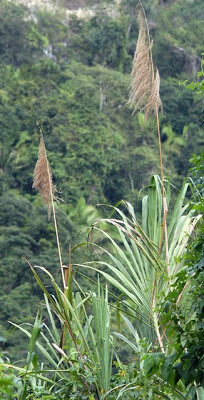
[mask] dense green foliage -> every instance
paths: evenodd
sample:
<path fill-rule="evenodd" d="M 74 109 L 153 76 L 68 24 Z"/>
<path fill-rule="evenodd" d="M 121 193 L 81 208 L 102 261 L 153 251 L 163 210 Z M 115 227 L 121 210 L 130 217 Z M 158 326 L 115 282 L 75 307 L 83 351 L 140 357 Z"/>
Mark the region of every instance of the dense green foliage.
<path fill-rule="evenodd" d="M 73 14 L 67 22 L 61 9 L 53 13 L 39 8 L 33 14 L 24 6 L 5 0 L 0 2 L 0 154 L 0 223 L 0 262 L 1 284 L 0 294 L 3 306 L 1 312 L 1 340 L 4 354 L 12 359 L 26 358 L 27 349 L 19 331 L 7 335 L 10 328 L 9 320 L 18 323 L 32 321 L 42 295 L 37 284 L 33 279 L 24 257 L 34 265 L 40 265 L 48 268 L 58 282 L 60 277 L 54 227 L 52 223 L 47 221 L 47 215 L 39 197 L 32 188 L 32 175 L 37 156 L 39 141 L 39 125 L 43 132 L 54 181 L 60 190 L 58 195 L 65 201 L 56 206 L 64 264 L 68 263 L 68 245 L 87 239 L 87 232 L 83 231 L 79 238 L 78 231 L 92 224 L 99 215 L 95 207 L 97 203 L 109 203 L 113 205 L 122 199 L 137 205 L 139 190 L 147 184 L 151 175 L 159 172 L 158 152 L 155 121 L 150 121 L 143 125 L 143 114 L 133 116 L 127 105 L 131 66 L 138 30 L 136 19 L 135 1 L 122 0 L 114 14 L 106 11 L 112 1 L 84 1 L 89 7 L 97 4 L 94 15 L 86 19 L 79 19 Z M 201 75 L 196 83 L 188 85 L 200 68 L 202 47 L 202 1 L 148 1 L 145 5 L 151 35 L 154 40 L 154 60 L 161 73 L 161 95 L 164 111 L 161 121 L 161 130 L 164 155 L 165 176 L 170 176 L 172 183 L 179 188 L 189 169 L 189 159 L 193 152 L 198 154 L 202 143 L 202 93 Z M 194 348 L 196 340 L 200 340 L 201 304 L 198 300 L 201 292 L 202 273 L 199 268 L 202 263 L 200 247 L 203 240 L 200 235 L 189 251 L 196 260 L 189 258 L 187 271 L 180 276 L 173 292 L 162 300 L 169 304 L 169 310 L 174 309 L 176 299 L 195 265 L 196 275 L 192 279 L 192 289 L 189 294 L 190 310 L 182 309 L 178 316 L 177 309 L 172 324 L 172 338 L 176 342 L 181 363 L 175 368 L 187 385 L 201 380 L 199 363 L 196 376 L 184 374 L 188 362 L 194 363 Z M 141 363 L 147 355 L 147 362 L 137 377 L 137 385 L 144 385 L 141 397 L 149 391 L 147 370 L 152 361 L 147 354 L 148 343 L 141 345 Z M 116 363 L 118 370 L 111 387 L 124 380 L 123 384 L 128 384 L 134 374 L 135 365 L 123 366 Z M 12 385 L 23 393 L 23 383 L 12 374 L 2 375 L 3 391 L 12 393 Z M 74 262 L 81 263 L 87 259 L 89 251 L 85 248 L 72 257 Z M 75 385 L 81 378 L 83 366 L 79 364 L 78 375 L 74 369 L 70 371 Z M 158 372 L 166 361 L 158 355 Z M 187 324 L 189 313 L 195 309 L 195 317 Z M 202 204 L 195 200 L 196 211 L 202 212 Z M 184 343 L 182 334 L 186 324 L 189 328 Z M 196 362 L 200 363 L 200 348 L 196 349 Z M 49 396 L 39 384 L 36 390 Z M 87 372 L 86 379 L 98 379 Z M 60 2 L 69 8 L 71 1 Z M 163 318 L 165 322 L 170 317 L 168 312 Z M 183 325 L 178 330 L 178 317 Z M 196 170 L 202 167 L 198 159 Z M 85 283 L 84 289 L 90 288 L 90 283 Z M 188 348 L 187 357 L 181 355 Z M 185 81 L 186 88 L 178 83 Z M 74 399 L 74 389 L 70 389 Z"/>
<path fill-rule="evenodd" d="M 138 222 L 133 207 L 127 202 L 128 214 L 117 208 L 114 209 L 120 216 L 105 220 L 108 224 L 112 224 L 118 232 L 117 238 L 102 229 L 101 220 L 94 224 L 94 232 L 100 230 L 111 242 L 111 249 L 94 246 L 98 250 L 106 253 L 107 259 L 103 254 L 100 260 L 79 266 L 86 269 L 94 267 L 117 289 L 116 293 L 120 293 L 116 305 L 123 314 L 124 323 L 120 332 L 110 332 L 114 328 L 115 302 L 108 303 L 108 289 L 103 290 L 98 280 L 98 291 L 84 292 L 84 281 L 79 292 L 70 293 L 71 279 L 67 290 L 62 291 L 49 271 L 44 268 L 30 266 L 36 280 L 44 295 L 47 317 L 42 321 L 41 314 L 46 315 L 44 308 L 37 315 L 33 327 L 28 324 L 18 325 L 11 323 L 24 335 L 29 336 L 28 353 L 23 365 L 20 361 L 16 364 L 2 363 L 1 379 L 3 383 L 1 390 L 5 399 L 13 399 L 14 393 L 19 400 L 31 398 L 37 400 L 41 395 L 43 399 L 108 399 L 113 400 L 117 398 L 147 400 L 161 398 L 171 400 L 179 399 L 202 400 L 203 392 L 203 356 L 202 352 L 203 342 L 202 331 L 203 301 L 202 284 L 203 266 L 202 239 L 203 233 L 202 226 L 197 226 L 197 235 L 190 244 L 188 253 L 183 254 L 188 239 L 187 234 L 201 217 L 193 215 L 195 210 L 185 206 L 184 199 L 188 184 L 184 185 L 179 194 L 168 226 L 169 242 L 169 265 L 171 276 L 167 276 L 164 245 L 160 256 L 156 250 L 161 230 L 161 193 L 159 177 L 155 176 L 151 180 L 147 195 L 143 197 L 142 226 Z M 195 205 L 202 211 L 202 207 L 199 189 L 201 183 L 195 181 L 195 199 L 199 200 Z M 194 157 L 195 169 L 199 178 L 204 157 Z M 118 349 L 122 340 L 129 349 L 129 357 Z M 170 189 L 168 189 L 168 201 L 170 197 Z M 159 329 L 162 333 L 162 340 L 159 334 Z M 108 274 L 109 269 L 114 274 Z M 113 354 L 115 359 L 112 365 Z M 156 286 L 152 285 L 153 280 Z"/>

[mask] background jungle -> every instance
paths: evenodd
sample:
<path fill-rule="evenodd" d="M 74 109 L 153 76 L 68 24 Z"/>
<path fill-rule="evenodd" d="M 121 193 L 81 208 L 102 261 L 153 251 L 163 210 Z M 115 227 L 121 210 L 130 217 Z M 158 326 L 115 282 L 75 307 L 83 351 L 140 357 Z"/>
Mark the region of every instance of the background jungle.
<path fill-rule="evenodd" d="M 108 203 L 114 205 L 121 199 L 130 201 L 140 211 L 139 193 L 148 182 L 151 175 L 160 171 L 155 126 L 150 121 L 144 126 L 142 114 L 132 116 L 132 112 L 127 105 L 131 68 L 138 32 L 136 17 L 136 0 L 107 1 L 93 0 L 65 1 L 42 2 L 0 0 L 0 224 L 0 287 L 1 311 L 0 330 L 4 353 L 14 360 L 22 356 L 25 351 L 22 333 L 8 334 L 9 327 L 8 320 L 15 322 L 33 321 L 41 293 L 22 257 L 26 257 L 31 263 L 45 266 L 56 275 L 58 262 L 53 224 L 47 220 L 46 212 L 36 191 L 32 189 L 32 176 L 38 153 L 39 125 L 43 132 L 54 181 L 59 189 L 59 197 L 63 199 L 58 206 L 57 214 L 65 264 L 69 242 L 75 244 L 82 239 L 76 236 L 81 229 L 91 224 L 102 212 L 97 203 Z M 151 35 L 154 41 L 154 62 L 161 74 L 161 96 L 164 110 L 161 120 L 161 134 L 164 157 L 165 176 L 179 189 L 189 170 L 192 153 L 199 154 L 202 144 L 202 102 L 198 93 L 184 87 L 180 82 L 196 80 L 197 73 L 201 68 L 202 41 L 204 33 L 202 0 L 145 0 L 144 5 Z M 78 257 L 77 262 L 81 262 L 88 256 L 85 249 Z"/>

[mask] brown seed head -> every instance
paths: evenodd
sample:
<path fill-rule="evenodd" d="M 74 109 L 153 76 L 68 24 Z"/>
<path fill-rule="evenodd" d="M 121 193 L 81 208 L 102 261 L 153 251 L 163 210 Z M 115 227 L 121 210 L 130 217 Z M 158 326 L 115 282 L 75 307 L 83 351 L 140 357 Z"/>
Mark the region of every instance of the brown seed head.
<path fill-rule="evenodd" d="M 42 135 L 41 134 L 39 149 L 38 159 L 35 167 L 33 176 L 34 176 L 33 184 L 33 188 L 35 188 L 41 194 L 42 200 L 47 209 L 48 214 L 48 218 L 50 218 L 51 213 L 51 209 L 52 197 L 54 200 L 54 194 L 56 191 L 56 189 L 52 182 L 52 175 L 49 163 L 47 158 L 44 140 Z"/>
<path fill-rule="evenodd" d="M 146 25 L 142 11 L 140 11 L 138 15 L 139 29 L 139 34 L 133 61 L 133 66 L 131 76 L 130 94 L 128 103 L 134 108 L 134 113 L 138 109 L 145 106 L 146 102 L 149 92 L 149 86 L 151 74 L 151 70 L 150 49 L 151 45 L 148 42 L 147 32 L 146 29 Z"/>
<path fill-rule="evenodd" d="M 156 69 L 156 75 L 154 80 L 152 83 L 151 88 L 145 109 L 145 119 L 147 120 L 150 114 L 152 113 L 156 114 L 156 113 L 159 109 L 160 108 L 163 113 L 163 108 L 162 103 L 160 97 L 159 91 L 160 87 L 160 77 L 158 69 Z"/>
<path fill-rule="evenodd" d="M 147 119 L 151 112 L 163 107 L 160 99 L 159 92 L 160 80 L 158 70 L 156 72 L 156 77 L 154 73 L 154 68 L 152 60 L 152 42 L 150 42 L 148 28 L 145 20 L 144 13 L 141 9 L 138 14 L 139 30 L 139 34 L 133 61 L 133 66 L 131 76 L 130 92 L 128 104 L 134 108 L 133 114 L 137 110 L 141 111 L 145 109 L 145 119 Z"/>

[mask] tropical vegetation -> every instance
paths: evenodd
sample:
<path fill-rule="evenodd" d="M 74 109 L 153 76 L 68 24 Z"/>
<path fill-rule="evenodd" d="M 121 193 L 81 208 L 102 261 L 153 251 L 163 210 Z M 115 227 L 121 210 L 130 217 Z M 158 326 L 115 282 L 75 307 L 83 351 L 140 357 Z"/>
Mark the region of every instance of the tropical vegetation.
<path fill-rule="evenodd" d="M 7 400 L 126 399 L 179 399 L 202 400 L 204 395 L 203 354 L 203 222 L 203 185 L 202 118 L 203 81 L 200 34 L 203 29 L 201 1 L 146 1 L 143 7 L 140 1 L 135 9 L 135 1 L 79 1 L 77 6 L 84 6 L 84 15 L 78 14 L 72 1 L 48 2 L 49 8 L 35 7 L 22 1 L 1 0 L 0 9 L 0 72 L 1 76 L 0 97 L 1 145 L 0 196 L 1 299 L 2 303 L 1 318 L 0 397 Z"/>

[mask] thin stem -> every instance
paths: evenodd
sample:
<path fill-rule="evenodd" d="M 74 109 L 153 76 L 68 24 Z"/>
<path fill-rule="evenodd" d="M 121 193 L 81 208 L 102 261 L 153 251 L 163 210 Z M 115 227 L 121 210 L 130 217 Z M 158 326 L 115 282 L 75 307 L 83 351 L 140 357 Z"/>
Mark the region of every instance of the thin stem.
<path fill-rule="evenodd" d="M 68 295 L 67 294 L 67 284 L 68 272 L 68 268 L 67 266 L 63 266 L 64 278 L 64 296 Z M 63 323 L 61 336 L 60 343 L 59 347 L 62 349 L 63 349 L 65 341 L 66 336 L 65 323 Z M 66 305 L 65 302 L 66 303 L 64 300 L 64 306 Z"/>
<path fill-rule="evenodd" d="M 58 231 L 56 216 L 54 204 L 53 198 L 52 200 L 53 216 L 55 228 L 56 238 L 58 250 L 60 265 L 61 272 L 62 276 L 63 287 L 65 288 L 65 281 L 64 276 L 63 265 L 62 261 L 60 245 Z"/>
<path fill-rule="evenodd" d="M 167 225 L 166 221 L 168 209 L 167 208 L 167 204 L 165 191 L 164 184 L 164 176 L 163 169 L 162 150 L 161 141 L 160 128 L 158 111 L 157 102 L 155 105 L 156 117 L 157 124 L 158 142 L 159 146 L 160 168 L 161 173 L 162 189 L 162 194 L 163 212 L 163 216 L 162 229 L 160 239 L 158 254 L 161 255 L 162 244 L 163 240 L 163 236 L 165 235 L 165 248 L 166 254 L 167 270 L 168 276 L 170 276 L 169 263 L 168 239 L 167 229 Z M 159 344 L 162 352 L 165 352 L 162 340 L 163 334 L 161 338 L 158 325 L 157 318 L 155 312 L 153 314 L 155 328 Z M 153 283 L 152 304 L 152 312 L 153 310 L 153 306 L 155 302 L 156 298 L 156 297 L 157 275 L 155 273 L 155 278 Z"/>
<path fill-rule="evenodd" d="M 164 234 L 165 236 L 165 242 L 166 256 L 167 268 L 168 276 L 170 275 L 169 266 L 169 259 L 168 244 L 167 223 L 166 225 L 167 211 L 168 213 L 164 184 L 163 162 L 162 157 L 162 151 L 161 140 L 160 127 L 157 102 L 156 101 L 155 108 L 155 109 L 157 125 L 158 141 L 159 145 L 160 167 L 161 175 L 162 187 L 163 209 L 163 218 L 162 229 L 159 246 L 159 256 L 161 253 L 163 238 Z M 149 51 L 151 64 L 152 74 L 152 85 L 154 81 L 154 67 L 152 54 L 151 47 L 151 42 L 150 37 L 147 20 L 144 8 L 140 0 L 139 1 L 139 3 L 142 9 L 146 25 L 146 29 L 148 38 L 149 46 Z"/>
<path fill-rule="evenodd" d="M 168 276 L 170 276 L 169 263 L 168 239 L 167 228 L 167 224 L 166 222 L 168 209 L 167 208 L 167 204 L 165 191 L 164 184 L 164 175 L 163 168 L 162 151 L 161 140 L 160 127 L 158 111 L 158 105 L 156 100 L 155 102 L 155 110 L 157 125 L 158 142 L 159 146 L 160 169 L 161 173 L 162 191 L 163 218 L 161 235 L 160 238 L 158 254 L 160 257 L 161 253 L 163 240 L 163 236 L 165 236 L 165 250 Z M 157 274 L 155 274 L 154 283 L 153 281 L 152 301 L 151 308 L 153 316 L 154 324 L 157 337 L 160 347 L 162 352 L 165 353 L 164 347 L 159 329 L 159 327 L 156 313 L 154 309 L 156 301 L 157 277 Z M 154 67 L 152 54 L 151 47 L 151 42 L 150 37 L 147 20 L 144 8 L 140 0 L 139 1 L 144 16 L 149 45 L 149 51 L 151 66 L 151 84 L 153 87 L 154 81 Z"/>
<path fill-rule="evenodd" d="M 165 237 L 165 246 L 166 256 L 167 268 L 168 276 L 170 276 L 169 263 L 168 239 L 167 226 L 167 222 L 166 222 L 168 210 L 167 207 L 166 192 L 165 194 L 164 181 L 163 164 L 162 155 L 162 151 L 161 140 L 160 127 L 157 102 L 155 106 L 157 125 L 158 141 L 159 147 L 160 167 L 161 174 L 162 188 L 163 209 L 163 217 L 162 228 L 159 246 L 159 256 L 161 253 L 163 238 L 164 235 Z"/>
<path fill-rule="evenodd" d="M 64 296 L 67 297 L 71 305 L 73 304 L 72 297 L 72 273 L 71 254 L 71 244 L 69 244 L 69 250 L 68 254 L 69 262 L 69 266 L 63 266 L 64 274 Z M 66 327 L 64 322 L 62 329 L 62 331 L 60 343 L 60 348 L 63 348 L 64 344 L 66 340 Z M 69 314 L 70 324 L 72 319 L 71 311 Z M 66 306 L 66 302 L 65 301 L 64 306 Z"/>
<path fill-rule="evenodd" d="M 65 288 L 65 283 L 63 267 L 61 252 L 60 244 L 59 239 L 58 229 L 57 224 L 56 214 L 54 204 L 53 193 L 52 188 L 52 184 L 49 172 L 48 174 L 49 184 L 50 190 L 51 200 L 53 215 L 55 230 L 57 244 L 58 250 L 59 259 L 60 263 L 60 267 L 62 276 L 63 287 Z M 47 170 L 49 170 L 48 160 L 46 154 Z"/>
<path fill-rule="evenodd" d="M 153 315 L 154 325 L 157 337 L 162 353 L 165 353 L 164 347 L 161 335 L 159 329 L 159 327 L 156 313 L 154 310 Z M 154 306 L 154 301 L 156 300 L 153 300 L 153 304 Z"/>
<path fill-rule="evenodd" d="M 181 300 L 183 296 L 185 290 L 191 282 L 191 280 L 188 280 L 185 285 L 178 297 L 176 302 L 176 306 L 178 306 L 178 304 Z M 193 273 L 191 276 L 191 278 L 195 276 L 196 273 Z"/>

